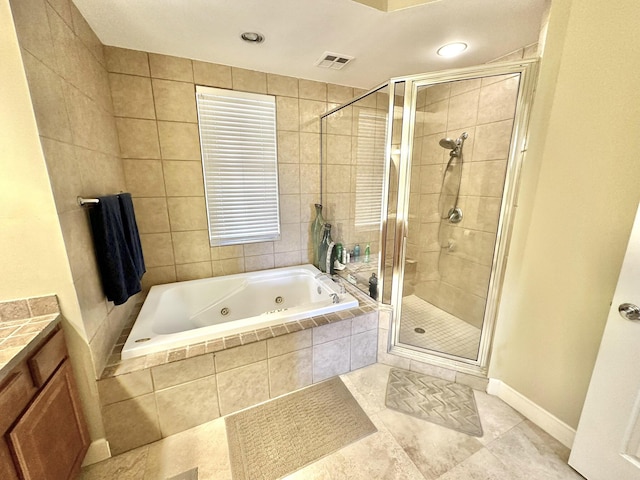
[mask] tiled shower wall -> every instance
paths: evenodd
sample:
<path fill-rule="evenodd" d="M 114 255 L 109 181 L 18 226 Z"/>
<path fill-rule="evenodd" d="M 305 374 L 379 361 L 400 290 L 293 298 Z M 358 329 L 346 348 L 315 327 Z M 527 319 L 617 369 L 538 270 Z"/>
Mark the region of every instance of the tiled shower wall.
<path fill-rule="evenodd" d="M 319 114 L 355 96 L 352 88 L 145 52 L 106 47 L 106 57 L 127 187 L 133 195 L 147 268 L 144 280 L 145 286 L 306 263 L 310 261 L 309 229 L 314 213 L 313 204 L 319 201 L 320 187 L 319 152 Z M 195 84 L 276 96 L 277 116 L 279 192 L 281 220 L 281 239 L 277 241 L 211 248 L 208 237 L 195 97 Z"/>
<path fill-rule="evenodd" d="M 11 5 L 42 145 L 82 318 L 68 318 L 73 324 L 83 326 L 85 339 L 90 344 L 94 365 L 91 374 L 95 376 L 101 371 L 112 347 L 129 315 L 133 302 L 117 307 L 107 301 L 103 293 L 95 259 L 87 211 L 77 205 L 76 196 L 92 197 L 116 193 L 125 190 L 125 182 L 119 148 L 105 59 L 102 45 L 73 3 L 67 0 L 12 0 Z M 66 299 L 61 299 L 64 316 L 73 315 L 72 310 L 64 308 Z"/>
<path fill-rule="evenodd" d="M 408 256 L 417 260 L 417 272 L 414 285 L 416 295 L 475 326 L 482 326 L 499 217 L 519 81 L 516 75 L 499 76 L 446 83 L 429 87 L 418 95 L 416 129 L 412 162 Z M 464 159 L 458 205 L 463 211 L 463 220 L 456 225 L 440 219 L 438 208 L 443 176 L 449 157 L 449 151 L 439 146 L 439 139 L 446 137 L 456 139 L 464 132 L 470 134 L 463 147 Z M 521 59 L 524 53 L 524 49 L 502 59 Z M 526 52 L 536 52 L 532 46 Z"/>

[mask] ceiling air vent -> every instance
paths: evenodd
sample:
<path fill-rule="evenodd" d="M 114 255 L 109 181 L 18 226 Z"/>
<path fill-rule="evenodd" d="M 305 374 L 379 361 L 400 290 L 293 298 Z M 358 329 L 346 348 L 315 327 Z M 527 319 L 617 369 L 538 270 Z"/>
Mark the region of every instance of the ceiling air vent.
<path fill-rule="evenodd" d="M 346 55 L 328 52 L 325 52 L 315 63 L 316 66 L 323 68 L 327 68 L 339 70 L 341 69 L 354 59 L 354 57 Z"/>

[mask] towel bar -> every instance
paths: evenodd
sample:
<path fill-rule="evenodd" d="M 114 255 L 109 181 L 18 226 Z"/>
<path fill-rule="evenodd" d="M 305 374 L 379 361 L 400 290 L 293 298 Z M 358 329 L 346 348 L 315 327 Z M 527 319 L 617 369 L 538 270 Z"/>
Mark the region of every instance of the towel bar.
<path fill-rule="evenodd" d="M 77 199 L 78 205 L 81 206 L 89 205 L 93 204 L 97 204 L 99 203 L 99 199 L 95 198 L 85 198 L 78 196 Z"/>

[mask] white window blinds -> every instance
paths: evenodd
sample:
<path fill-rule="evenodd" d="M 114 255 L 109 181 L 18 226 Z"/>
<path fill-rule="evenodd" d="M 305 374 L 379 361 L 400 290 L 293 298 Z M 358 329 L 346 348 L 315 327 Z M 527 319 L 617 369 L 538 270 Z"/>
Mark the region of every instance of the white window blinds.
<path fill-rule="evenodd" d="M 274 240 L 280 239 L 278 192 L 275 97 L 251 93 L 197 86 L 196 91 L 202 157 L 211 246 L 218 246 Z"/>
<path fill-rule="evenodd" d="M 383 185 L 385 150 L 387 123 L 387 114 L 376 111 L 363 111 L 359 112 L 358 125 L 358 133 L 356 155 L 356 175 L 355 226 L 361 230 L 371 230 L 379 228 L 381 220 L 381 211 L 383 192 Z"/>

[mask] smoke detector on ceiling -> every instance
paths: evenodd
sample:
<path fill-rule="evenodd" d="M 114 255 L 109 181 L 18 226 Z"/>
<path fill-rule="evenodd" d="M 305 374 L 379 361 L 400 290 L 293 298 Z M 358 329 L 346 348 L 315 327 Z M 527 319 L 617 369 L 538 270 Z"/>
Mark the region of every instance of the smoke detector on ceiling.
<path fill-rule="evenodd" d="M 324 54 L 316 61 L 314 65 L 323 68 L 328 68 L 332 69 L 339 70 L 343 68 L 355 58 L 347 55 L 328 52 L 324 52 Z"/>

